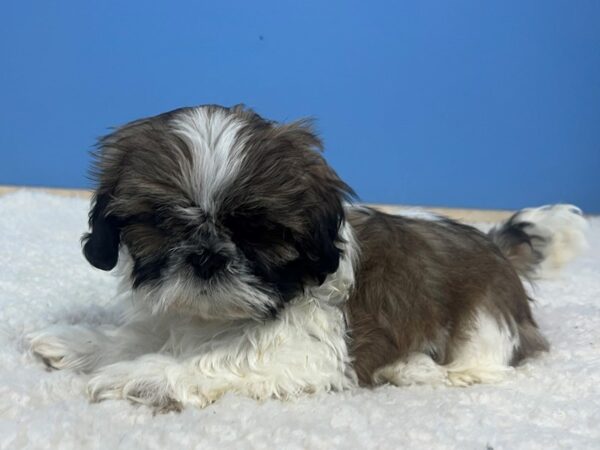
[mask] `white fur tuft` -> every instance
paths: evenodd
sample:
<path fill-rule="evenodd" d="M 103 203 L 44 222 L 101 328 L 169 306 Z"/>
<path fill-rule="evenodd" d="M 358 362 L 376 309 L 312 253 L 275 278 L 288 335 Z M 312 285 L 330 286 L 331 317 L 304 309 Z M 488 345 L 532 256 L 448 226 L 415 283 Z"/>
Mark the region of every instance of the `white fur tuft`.
<path fill-rule="evenodd" d="M 566 264 L 576 257 L 588 247 L 586 232 L 589 226 L 580 209 L 573 205 L 567 204 L 557 204 L 555 205 L 546 205 L 541 207 L 524 209 L 515 217 L 515 223 L 527 222 L 532 225 L 525 229 L 529 235 L 542 237 L 543 241 L 534 239 L 532 243 L 535 249 L 543 255 L 543 259 L 533 275 L 537 277 L 552 277 Z"/>

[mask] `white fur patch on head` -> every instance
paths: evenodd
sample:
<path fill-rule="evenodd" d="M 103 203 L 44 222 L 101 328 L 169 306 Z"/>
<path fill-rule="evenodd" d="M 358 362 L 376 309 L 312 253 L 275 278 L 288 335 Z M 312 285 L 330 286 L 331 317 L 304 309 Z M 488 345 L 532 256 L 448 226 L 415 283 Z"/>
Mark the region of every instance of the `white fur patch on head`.
<path fill-rule="evenodd" d="M 586 232 L 589 226 L 580 209 L 574 205 L 566 204 L 557 204 L 555 205 L 546 205 L 541 207 L 524 209 L 519 212 L 515 219 L 515 223 L 524 222 L 531 224 L 526 230 L 527 234 L 534 236 L 539 236 L 545 240 L 541 242 L 533 240 L 532 245 L 544 256 L 543 260 L 535 272 L 536 277 L 547 277 L 554 276 L 564 265 L 572 260 L 588 247 Z"/>
<path fill-rule="evenodd" d="M 183 112 L 172 122 L 173 130 L 184 142 L 189 148 L 193 161 L 191 167 L 182 167 L 184 180 L 198 205 L 206 211 L 214 212 L 218 204 L 218 197 L 225 187 L 233 181 L 238 173 L 243 162 L 243 153 L 244 141 L 240 139 L 239 132 L 245 124 L 239 117 L 224 110 L 207 107 L 196 107 L 189 111 Z"/>

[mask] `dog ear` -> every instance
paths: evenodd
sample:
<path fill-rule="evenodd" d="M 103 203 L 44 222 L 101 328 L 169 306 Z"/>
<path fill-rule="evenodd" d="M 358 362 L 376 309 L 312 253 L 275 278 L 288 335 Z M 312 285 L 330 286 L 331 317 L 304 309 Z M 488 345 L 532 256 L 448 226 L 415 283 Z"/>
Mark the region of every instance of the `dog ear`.
<path fill-rule="evenodd" d="M 338 268 L 342 251 L 338 247 L 342 239 L 338 236 L 340 224 L 343 219 L 343 211 L 327 211 L 327 213 L 320 216 L 315 222 L 310 236 L 310 240 L 303 245 L 305 253 L 304 263 L 309 274 L 319 285 L 323 283 L 328 275 L 335 272 Z"/>
<path fill-rule="evenodd" d="M 84 255 L 90 264 L 99 269 L 108 271 L 114 268 L 117 262 L 120 242 L 120 226 L 117 219 L 111 215 L 107 215 L 106 211 L 110 198 L 110 194 L 101 194 L 94 197 L 93 206 L 89 214 L 89 223 L 91 231 L 85 234 L 82 239 Z"/>
<path fill-rule="evenodd" d="M 327 163 L 322 155 L 323 145 L 313 128 L 312 121 L 306 119 L 277 127 L 278 135 L 275 141 L 279 149 L 285 149 L 288 155 L 293 152 L 299 155 L 297 165 L 302 168 L 301 181 L 295 189 L 301 190 L 298 196 L 303 199 L 300 206 L 304 211 L 304 218 L 307 225 L 299 237 L 299 248 L 305 272 L 320 286 L 327 276 L 338 269 L 342 251 L 343 240 L 340 235 L 340 227 L 345 220 L 344 202 L 355 198 L 356 194 L 337 174 Z"/>

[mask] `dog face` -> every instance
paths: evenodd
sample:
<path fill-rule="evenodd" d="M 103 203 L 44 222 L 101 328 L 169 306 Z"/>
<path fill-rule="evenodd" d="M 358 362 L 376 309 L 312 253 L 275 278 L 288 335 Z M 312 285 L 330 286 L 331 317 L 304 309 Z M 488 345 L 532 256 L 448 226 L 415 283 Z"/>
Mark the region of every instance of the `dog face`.
<path fill-rule="evenodd" d="M 306 120 L 282 125 L 264 119 L 242 107 L 202 106 L 182 109 L 127 124 L 99 141 L 94 176 L 98 184 L 90 214 L 90 232 L 84 236 L 84 253 L 91 265 L 104 270 L 113 269 L 119 257 L 135 298 L 155 310 L 176 311 L 211 319 L 264 318 L 275 315 L 285 302 L 300 294 L 307 287 L 320 284 L 339 267 L 340 251 L 339 228 L 344 219 L 343 202 L 353 194 L 320 155 L 321 143 Z"/>

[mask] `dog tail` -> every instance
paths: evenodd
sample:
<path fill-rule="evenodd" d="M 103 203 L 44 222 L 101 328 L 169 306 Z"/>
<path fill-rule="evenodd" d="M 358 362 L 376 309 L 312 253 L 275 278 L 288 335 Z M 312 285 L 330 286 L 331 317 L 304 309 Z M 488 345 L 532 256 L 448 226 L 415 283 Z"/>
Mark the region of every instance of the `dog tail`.
<path fill-rule="evenodd" d="M 512 263 L 519 275 L 529 278 L 544 278 L 553 276 L 565 265 L 588 247 L 586 236 L 588 224 L 580 209 L 575 206 L 567 204 L 557 204 L 533 208 L 529 208 L 518 211 L 507 220 L 494 227 L 488 234 L 504 254 Z"/>

